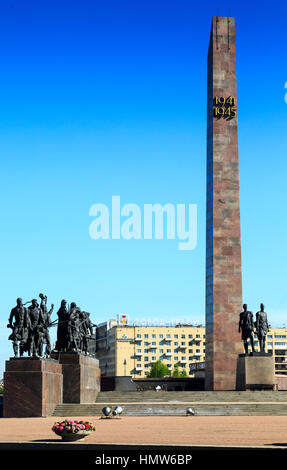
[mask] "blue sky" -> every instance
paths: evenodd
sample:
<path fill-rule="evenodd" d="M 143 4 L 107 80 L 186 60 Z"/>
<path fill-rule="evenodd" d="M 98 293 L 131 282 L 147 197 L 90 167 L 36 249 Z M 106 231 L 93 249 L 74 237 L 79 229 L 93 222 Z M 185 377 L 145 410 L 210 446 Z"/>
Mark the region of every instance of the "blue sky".
<path fill-rule="evenodd" d="M 286 244 L 287 104 L 284 99 L 287 78 L 286 41 L 286 4 L 277 1 L 225 2 L 158 1 L 30 1 L 7 1 L 0 6 L 1 73 L 0 78 L 0 173 L 2 229 L 0 233 L 1 253 L 0 376 L 6 360 L 12 353 L 12 346 L 8 341 L 7 319 L 17 297 L 29 300 L 44 292 L 55 305 L 54 320 L 62 298 L 75 302 L 90 313 L 96 324 L 125 312 L 131 320 L 183 320 L 204 323 L 205 286 L 205 182 L 206 160 L 206 60 L 212 15 L 235 16 L 236 25 L 243 287 L 243 299 L 254 312 L 264 301 L 272 327 L 287 324 L 286 268 L 287 259 Z M 198 241 L 194 251 L 178 251 L 177 240 L 92 240 L 89 236 L 89 207 L 99 202 L 110 206 L 112 195 L 120 195 L 122 204 L 135 203 L 142 207 L 146 203 L 198 204 Z"/>

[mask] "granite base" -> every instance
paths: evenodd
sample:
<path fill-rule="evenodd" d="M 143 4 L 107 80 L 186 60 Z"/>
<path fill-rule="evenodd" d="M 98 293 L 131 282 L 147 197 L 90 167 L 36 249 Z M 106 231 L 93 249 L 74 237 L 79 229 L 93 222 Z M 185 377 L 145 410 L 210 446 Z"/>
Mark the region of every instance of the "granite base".
<path fill-rule="evenodd" d="M 59 362 L 62 366 L 63 376 L 63 403 L 93 403 L 96 401 L 97 395 L 100 390 L 100 376 L 101 376 L 98 359 L 94 357 L 83 355 L 84 354 L 66 352 L 68 353 L 59 353 L 58 358 Z"/>
<path fill-rule="evenodd" d="M 23 357 L 21 358 L 10 358 L 6 363 L 4 375 L 3 417 L 44 417 L 52 415 L 57 404 L 62 403 L 63 393 L 63 387 L 62 366 L 56 361 L 52 359 L 28 358 Z"/>
<path fill-rule="evenodd" d="M 237 363 L 237 374 L 236 387 L 238 391 L 251 390 L 271 390 L 275 389 L 275 382 L 276 384 L 274 369 L 274 357 L 267 353 L 253 353 L 249 354 L 240 354 Z"/>

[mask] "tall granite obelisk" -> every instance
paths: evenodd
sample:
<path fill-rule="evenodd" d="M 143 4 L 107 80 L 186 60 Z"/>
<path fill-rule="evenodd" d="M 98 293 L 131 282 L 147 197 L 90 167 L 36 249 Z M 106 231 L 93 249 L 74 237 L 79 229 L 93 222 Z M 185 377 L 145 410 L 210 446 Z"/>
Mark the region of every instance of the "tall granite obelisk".
<path fill-rule="evenodd" d="M 236 367 L 238 354 L 243 352 L 242 342 L 238 330 L 239 313 L 242 309 L 241 244 L 240 225 L 239 178 L 238 155 L 236 67 L 235 52 L 235 25 L 234 18 L 228 17 L 213 17 L 208 56 L 207 131 L 207 197 L 206 220 L 206 368 L 205 390 L 236 390 Z"/>

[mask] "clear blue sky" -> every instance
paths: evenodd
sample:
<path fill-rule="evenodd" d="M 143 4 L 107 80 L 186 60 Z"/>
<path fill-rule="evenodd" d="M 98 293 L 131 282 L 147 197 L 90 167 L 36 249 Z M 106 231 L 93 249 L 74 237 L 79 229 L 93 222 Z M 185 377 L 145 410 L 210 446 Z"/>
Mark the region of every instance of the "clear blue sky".
<path fill-rule="evenodd" d="M 29 300 L 44 292 L 57 311 L 62 298 L 75 302 L 90 313 L 96 324 L 126 312 L 131 321 L 143 319 L 204 321 L 205 289 L 205 182 L 206 160 L 206 61 L 212 15 L 235 16 L 236 22 L 242 246 L 243 296 L 251 310 L 256 311 L 264 301 L 272 327 L 287 324 L 286 264 L 287 260 L 286 245 L 287 105 L 284 98 L 287 79 L 286 24 L 287 8 L 285 2 L 273 1 L 236 2 L 218 1 L 193 2 L 185 0 L 105 1 L 7 1 L 0 5 L 1 72 L 0 76 L 1 230 L 1 254 L 0 377 L 6 359 L 12 355 L 12 345 L 8 340 L 7 319 L 17 297 Z M 95 203 L 111 204 L 112 195 L 120 195 L 123 204 L 131 202 L 142 206 L 146 203 L 198 204 L 198 244 L 194 251 L 178 251 L 177 240 L 92 240 L 89 236 L 89 207 Z"/>

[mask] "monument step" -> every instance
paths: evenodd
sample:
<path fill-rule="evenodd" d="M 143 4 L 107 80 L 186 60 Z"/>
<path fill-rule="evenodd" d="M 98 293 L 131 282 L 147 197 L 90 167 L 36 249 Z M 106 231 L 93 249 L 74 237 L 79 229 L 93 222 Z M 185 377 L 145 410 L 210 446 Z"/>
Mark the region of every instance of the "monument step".
<path fill-rule="evenodd" d="M 195 411 L 195 416 L 221 416 L 268 415 L 287 415 L 287 402 L 261 402 L 251 403 L 229 402 L 221 403 L 195 402 L 179 403 L 175 404 L 169 403 L 127 403 L 122 401 L 114 404 L 110 403 L 80 404 L 58 404 L 55 410 L 53 416 L 67 417 L 102 416 L 102 410 L 104 406 L 114 407 L 116 405 L 120 405 L 123 409 L 123 416 L 186 416 L 186 412 L 187 408 L 191 408 Z"/>
<path fill-rule="evenodd" d="M 110 402 L 114 403 L 118 401 L 131 402 L 148 402 L 152 401 L 157 402 L 234 402 L 268 402 L 287 402 L 287 392 L 283 391 L 273 392 L 275 391 L 244 391 L 240 392 L 232 391 L 216 391 L 212 392 L 198 391 L 193 392 L 191 391 L 184 392 L 148 391 L 122 392 L 113 391 L 109 392 L 100 392 L 97 397 L 96 403 L 105 403 Z"/>

